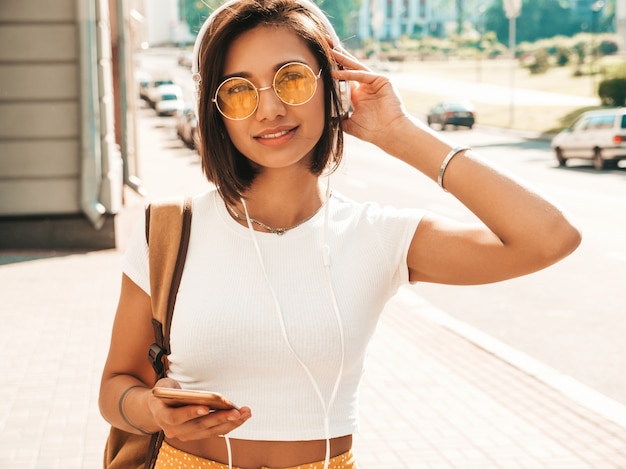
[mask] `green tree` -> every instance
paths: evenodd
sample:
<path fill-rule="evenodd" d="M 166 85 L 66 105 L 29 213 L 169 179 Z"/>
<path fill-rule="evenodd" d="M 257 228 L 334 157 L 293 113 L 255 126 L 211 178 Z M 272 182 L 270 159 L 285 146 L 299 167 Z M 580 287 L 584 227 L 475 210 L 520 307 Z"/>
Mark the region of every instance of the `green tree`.
<path fill-rule="evenodd" d="M 362 0 L 315 0 L 315 3 L 325 12 L 339 37 L 343 41 L 348 39 L 355 35 L 355 26 Z"/>
<path fill-rule="evenodd" d="M 572 8 L 573 2 L 565 2 L 561 0 L 527 0 L 523 2 L 520 16 L 517 18 L 516 39 L 520 42 L 524 41 L 533 42 L 540 39 L 553 37 L 559 35 L 572 36 L 588 27 L 588 22 L 592 19 L 590 10 L 587 18 L 581 16 Z M 486 29 L 495 32 L 500 42 L 508 43 L 509 20 L 505 17 L 503 6 L 503 0 L 494 0 L 486 12 Z"/>
<path fill-rule="evenodd" d="M 314 0 L 327 15 L 338 35 L 343 40 L 347 39 L 355 34 L 355 26 L 362 0 Z M 189 26 L 192 33 L 197 33 L 204 21 L 212 11 L 225 2 L 225 0 L 180 0 L 181 15 L 185 20 Z"/>
<path fill-rule="evenodd" d="M 220 0 L 178 0 L 180 1 L 179 5 L 181 9 L 181 16 L 189 26 L 189 29 L 192 34 L 197 34 L 204 21 L 213 10 L 220 6 L 224 2 Z"/>
<path fill-rule="evenodd" d="M 464 0 L 455 0 L 455 7 L 457 19 L 457 34 L 462 34 L 463 30 L 463 25 L 465 18 L 465 4 Z"/>

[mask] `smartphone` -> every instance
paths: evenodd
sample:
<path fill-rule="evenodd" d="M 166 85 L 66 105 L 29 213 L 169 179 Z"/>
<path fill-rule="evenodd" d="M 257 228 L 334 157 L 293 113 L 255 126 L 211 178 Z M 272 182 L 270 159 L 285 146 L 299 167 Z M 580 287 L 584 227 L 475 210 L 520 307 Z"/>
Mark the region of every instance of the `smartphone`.
<path fill-rule="evenodd" d="M 213 410 L 223 410 L 238 409 L 235 405 L 219 393 L 207 391 L 190 390 L 184 389 L 159 387 L 155 387 L 152 391 L 154 396 L 164 400 L 168 405 L 176 407 L 187 405 L 204 405 Z"/>

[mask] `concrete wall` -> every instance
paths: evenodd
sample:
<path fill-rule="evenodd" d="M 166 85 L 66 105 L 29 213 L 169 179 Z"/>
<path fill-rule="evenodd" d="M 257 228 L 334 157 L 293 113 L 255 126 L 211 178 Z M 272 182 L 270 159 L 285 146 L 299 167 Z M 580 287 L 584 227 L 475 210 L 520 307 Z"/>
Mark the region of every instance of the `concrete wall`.
<path fill-rule="evenodd" d="M 79 213 L 80 163 L 79 104 L 77 32 L 74 0 L 57 0 L 53 2 L 0 0 L 0 216 Z"/>
<path fill-rule="evenodd" d="M 114 218 L 121 204 L 121 170 L 113 133 L 113 101 L 112 96 L 108 7 L 104 0 L 57 0 L 51 1 L 29 0 L 0 0 L 0 249 L 93 248 L 115 247 L 115 229 Z M 93 74 L 85 74 L 86 64 Z M 93 31 L 89 39 L 84 31 Z"/>

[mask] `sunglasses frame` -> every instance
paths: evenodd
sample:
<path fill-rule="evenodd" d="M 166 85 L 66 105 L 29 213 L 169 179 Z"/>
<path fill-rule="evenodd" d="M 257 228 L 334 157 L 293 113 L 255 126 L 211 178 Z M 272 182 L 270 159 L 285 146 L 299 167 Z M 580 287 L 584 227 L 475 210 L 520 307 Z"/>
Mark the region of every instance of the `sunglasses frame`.
<path fill-rule="evenodd" d="M 272 85 L 264 87 L 258 87 L 248 79 L 241 77 L 230 77 L 224 80 L 217 88 L 213 99 L 211 100 L 215 105 L 219 113 L 224 117 L 230 120 L 244 120 L 252 116 L 257 111 L 260 100 L 260 92 L 272 89 L 280 101 L 289 106 L 300 106 L 309 102 L 314 96 L 317 90 L 317 83 L 322 74 L 323 68 L 320 68 L 319 72 L 316 74 L 308 64 L 301 62 L 294 61 L 282 65 L 275 73 L 272 81 Z M 276 80 L 280 72 L 284 69 L 294 65 L 298 65 L 303 66 L 311 72 L 311 74 L 314 78 L 315 87 L 310 97 L 302 103 L 291 103 L 284 101 L 276 90 Z M 256 93 L 256 103 L 253 110 L 247 115 L 243 117 L 232 117 L 225 114 L 220 107 L 218 103 L 218 95 L 222 87 L 229 81 L 234 79 L 241 80 L 249 83 Z"/>

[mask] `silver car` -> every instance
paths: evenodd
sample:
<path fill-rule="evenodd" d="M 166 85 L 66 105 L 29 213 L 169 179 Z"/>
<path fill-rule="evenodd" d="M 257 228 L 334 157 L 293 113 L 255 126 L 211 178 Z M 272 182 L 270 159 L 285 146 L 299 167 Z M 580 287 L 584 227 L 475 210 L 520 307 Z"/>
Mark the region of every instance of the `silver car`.
<path fill-rule="evenodd" d="M 556 157 L 560 166 L 565 166 L 568 159 L 591 159 L 595 169 L 601 170 L 610 167 L 616 167 L 619 161 L 626 158 L 626 108 L 612 108 L 585 112 L 573 123 L 571 127 L 562 131 L 552 139 L 551 146 L 555 152 Z"/>

